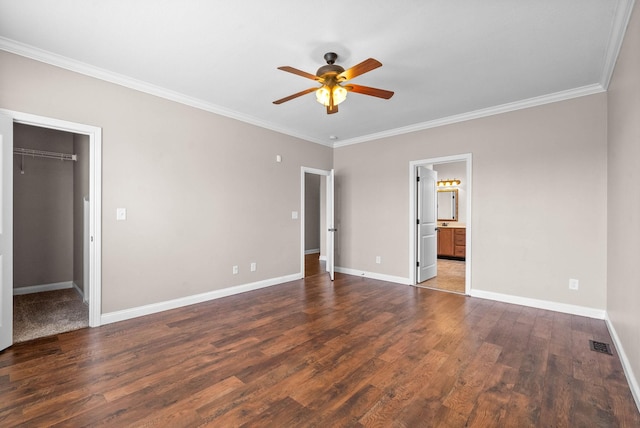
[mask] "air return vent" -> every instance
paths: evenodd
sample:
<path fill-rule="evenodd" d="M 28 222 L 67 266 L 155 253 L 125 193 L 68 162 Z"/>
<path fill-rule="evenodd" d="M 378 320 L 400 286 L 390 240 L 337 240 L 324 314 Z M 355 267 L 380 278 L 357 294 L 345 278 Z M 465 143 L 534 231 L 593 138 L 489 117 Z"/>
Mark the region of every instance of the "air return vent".
<path fill-rule="evenodd" d="M 590 350 L 594 351 L 607 354 L 612 355 L 612 352 L 609 344 L 602 342 L 600 342 L 591 340 L 589 341 L 590 345 Z"/>

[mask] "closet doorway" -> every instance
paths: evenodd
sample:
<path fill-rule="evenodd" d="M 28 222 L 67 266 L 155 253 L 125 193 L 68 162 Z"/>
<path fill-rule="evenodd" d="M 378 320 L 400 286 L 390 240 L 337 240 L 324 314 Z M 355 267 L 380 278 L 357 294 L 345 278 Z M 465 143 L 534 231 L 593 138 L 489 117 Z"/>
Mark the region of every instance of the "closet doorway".
<path fill-rule="evenodd" d="M 14 237 L 13 244 L 14 343 L 65 332 L 89 326 L 88 252 L 89 194 L 89 136 L 23 124 L 14 123 L 13 130 L 14 149 L 13 170 L 13 225 Z"/>
<path fill-rule="evenodd" d="M 0 137 L 3 149 L 3 181 L 9 186 L 3 186 L 3 230 L 7 230 L 3 235 L 9 244 L 3 248 L 2 317 L 0 328 L 0 343 L 4 349 L 14 343 L 13 304 L 15 298 L 26 295 L 47 299 L 40 291 L 52 292 L 60 289 L 80 295 L 82 304 L 88 303 L 88 326 L 93 327 L 101 325 L 101 129 L 97 127 L 4 109 L 0 109 Z M 24 196 L 20 191 L 25 187 L 18 180 L 38 171 L 36 161 L 50 162 L 42 168 L 52 167 L 52 163 L 83 164 L 77 161 L 59 159 L 65 154 L 76 155 L 76 159 L 86 159 L 84 179 L 71 180 L 71 193 L 82 194 L 81 202 L 69 211 L 61 201 L 66 198 L 49 189 L 54 182 L 69 182 L 69 178 L 52 179 L 42 185 L 47 191 Z M 50 216 L 63 217 L 66 208 L 66 215 L 82 219 L 81 228 L 76 227 L 76 235 L 67 236 L 67 243 L 60 246 L 51 243 L 63 233 L 64 227 L 51 229 L 45 234 L 41 234 L 43 222 L 28 227 L 30 217 L 36 217 L 47 203 L 55 207 Z M 44 133 L 48 136 L 64 136 L 72 138 L 71 152 L 58 150 L 52 145 L 37 149 L 39 153 L 29 151 L 22 133 L 25 129 L 33 134 Z M 32 248 L 33 258 L 26 261 L 19 253 L 24 253 L 30 238 L 21 238 L 24 231 L 36 235 L 37 246 Z M 59 260 L 66 260 L 67 277 L 47 276 L 37 270 L 46 267 L 57 276 L 60 272 Z M 71 248 L 71 273 L 69 278 L 69 255 L 62 255 L 62 247 Z M 54 247 L 56 251 L 45 256 L 43 251 L 44 247 Z M 14 128 L 17 140 L 14 145 Z M 74 267 L 74 257 L 79 260 Z M 88 186 L 86 169 L 88 163 Z M 76 239 L 82 243 L 73 244 Z M 14 213 L 14 195 L 16 208 Z M 17 232 L 14 240 L 14 228 Z M 18 255 L 14 261 L 14 252 Z M 26 210 L 19 207 L 31 208 Z"/>

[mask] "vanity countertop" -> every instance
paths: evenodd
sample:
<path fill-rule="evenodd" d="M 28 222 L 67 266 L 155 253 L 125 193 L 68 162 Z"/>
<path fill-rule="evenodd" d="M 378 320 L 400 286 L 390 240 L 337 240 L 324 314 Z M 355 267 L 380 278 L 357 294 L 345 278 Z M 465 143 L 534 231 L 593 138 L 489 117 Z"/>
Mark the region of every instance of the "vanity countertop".
<path fill-rule="evenodd" d="M 450 223 L 444 222 L 448 224 L 444 225 L 441 223 L 439 223 L 437 227 L 440 228 L 466 228 L 466 225 L 464 224 L 454 223 Z"/>

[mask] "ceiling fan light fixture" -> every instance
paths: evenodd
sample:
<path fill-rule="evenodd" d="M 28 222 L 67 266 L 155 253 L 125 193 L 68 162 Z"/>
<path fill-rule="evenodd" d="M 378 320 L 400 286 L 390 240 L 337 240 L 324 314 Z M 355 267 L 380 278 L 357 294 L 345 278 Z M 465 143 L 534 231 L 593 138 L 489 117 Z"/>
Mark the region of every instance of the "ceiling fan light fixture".
<path fill-rule="evenodd" d="M 333 92 L 334 104 L 337 105 L 341 103 L 345 100 L 346 100 L 347 94 L 347 90 L 343 87 L 339 85 L 337 85 L 333 87 Z"/>
<path fill-rule="evenodd" d="M 316 91 L 316 96 L 317 102 L 326 106 L 330 105 L 329 104 L 330 93 L 329 88 L 325 87 L 327 86 L 323 86 L 317 90 Z"/>
<path fill-rule="evenodd" d="M 326 85 L 324 85 L 316 91 L 316 98 L 319 103 L 325 106 L 330 106 L 330 95 L 333 91 L 333 102 L 334 106 L 340 104 L 346 99 L 348 91 L 343 87 L 335 84 L 332 88 Z"/>

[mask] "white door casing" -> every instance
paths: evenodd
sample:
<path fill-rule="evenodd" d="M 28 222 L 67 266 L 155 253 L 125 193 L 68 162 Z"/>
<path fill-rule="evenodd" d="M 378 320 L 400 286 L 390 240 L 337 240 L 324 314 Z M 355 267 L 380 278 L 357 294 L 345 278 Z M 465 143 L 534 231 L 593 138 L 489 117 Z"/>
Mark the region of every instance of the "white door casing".
<path fill-rule="evenodd" d="M 308 173 L 324 176 L 326 179 L 326 221 L 325 238 L 326 244 L 326 271 L 329 272 L 332 281 L 334 278 L 334 260 L 335 256 L 334 251 L 334 236 L 335 232 L 334 221 L 334 169 L 329 171 L 305 167 L 301 167 L 301 213 L 300 217 L 301 231 L 301 263 L 301 270 L 300 277 L 304 277 L 305 263 L 305 214 L 304 210 L 305 204 L 305 174 Z"/>
<path fill-rule="evenodd" d="M 335 233 L 337 229 L 335 226 L 335 215 L 334 211 L 335 193 L 335 173 L 334 169 L 331 169 L 328 179 L 327 186 L 327 223 L 328 227 L 327 246 L 327 268 L 329 272 L 331 281 L 334 281 L 335 271 Z"/>
<path fill-rule="evenodd" d="M 1 205 L 0 210 L 0 330 L 0 350 L 5 349 L 13 344 L 13 169 L 13 119 L 4 115 L 0 115 L 0 193 L 0 201 Z"/>
<path fill-rule="evenodd" d="M 89 268 L 89 325 L 94 328 L 102 324 L 101 303 L 101 204 L 102 198 L 101 194 L 102 186 L 102 129 L 91 125 L 87 125 L 5 109 L 0 109 L 0 113 L 9 117 L 13 123 L 19 123 L 27 125 L 47 128 L 71 133 L 87 135 L 89 139 L 89 218 Z M 12 181 L 12 147 L 9 159 L 9 173 Z M 7 284 L 1 284 L 4 293 Z M 12 294 L 12 283 L 9 287 Z"/>
<path fill-rule="evenodd" d="M 419 165 L 417 173 L 418 180 L 417 187 L 417 246 L 417 282 L 420 283 L 437 276 L 437 194 L 436 190 L 437 172 L 431 169 Z"/>

